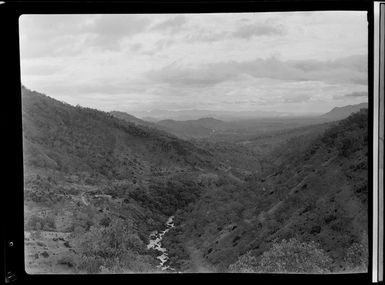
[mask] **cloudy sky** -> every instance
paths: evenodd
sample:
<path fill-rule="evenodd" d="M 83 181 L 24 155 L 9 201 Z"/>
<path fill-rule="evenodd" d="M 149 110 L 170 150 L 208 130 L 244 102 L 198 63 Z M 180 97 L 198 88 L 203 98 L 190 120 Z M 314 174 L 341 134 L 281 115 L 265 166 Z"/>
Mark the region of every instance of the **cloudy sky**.
<path fill-rule="evenodd" d="M 336 106 L 343 106 L 367 101 L 367 25 L 365 12 L 303 12 L 299 13 L 185 14 L 133 15 L 24 15 L 20 17 L 21 82 L 27 87 L 67 103 L 95 108 L 106 111 L 118 110 L 141 116 L 147 111 L 156 109 L 169 110 L 203 109 L 236 111 L 269 110 L 299 113 L 314 112 L 325 112 Z"/>

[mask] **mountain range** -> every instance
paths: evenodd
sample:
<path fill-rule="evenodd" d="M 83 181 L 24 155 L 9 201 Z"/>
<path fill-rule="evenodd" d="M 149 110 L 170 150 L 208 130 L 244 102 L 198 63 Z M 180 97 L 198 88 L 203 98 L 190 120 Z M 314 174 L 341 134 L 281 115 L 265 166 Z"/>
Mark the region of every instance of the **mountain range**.
<path fill-rule="evenodd" d="M 362 108 L 368 108 L 368 103 L 362 103 L 355 105 L 350 105 L 342 107 L 336 107 L 324 114 L 317 116 L 289 116 L 283 113 L 278 116 L 278 112 L 274 113 L 262 112 L 260 118 L 250 117 L 252 113 L 237 113 L 238 115 L 233 114 L 236 120 L 230 120 L 228 115 L 232 112 L 216 112 L 195 110 L 179 113 L 185 115 L 194 114 L 194 115 L 215 114 L 215 117 L 203 117 L 198 119 L 184 120 L 180 120 L 170 119 L 176 116 L 179 112 L 172 112 L 160 111 L 156 113 L 165 116 L 169 115 L 169 119 L 156 121 L 152 118 L 149 118 L 150 122 L 142 120 L 123 112 L 112 111 L 111 114 L 118 118 L 141 125 L 157 128 L 173 134 L 184 139 L 194 138 L 219 137 L 223 137 L 227 140 L 229 136 L 245 136 L 246 134 L 253 135 L 259 132 L 263 132 L 268 129 L 270 132 L 273 128 L 280 129 L 285 129 L 303 126 L 344 119 L 354 112 L 358 112 Z M 218 119 L 226 114 L 226 120 Z M 244 118 L 238 116 L 239 114 L 243 114 Z"/>
<path fill-rule="evenodd" d="M 181 121 L 192 120 L 196 120 L 202 118 L 208 118 L 212 117 L 221 120 L 227 121 L 247 119 L 263 118 L 280 117 L 284 117 L 293 116 L 293 114 L 288 112 L 266 111 L 229 111 L 209 110 L 193 109 L 177 111 L 167 110 L 156 110 L 150 110 L 152 111 L 143 112 L 139 114 L 144 120 L 155 122 L 168 119 L 176 120 Z"/>

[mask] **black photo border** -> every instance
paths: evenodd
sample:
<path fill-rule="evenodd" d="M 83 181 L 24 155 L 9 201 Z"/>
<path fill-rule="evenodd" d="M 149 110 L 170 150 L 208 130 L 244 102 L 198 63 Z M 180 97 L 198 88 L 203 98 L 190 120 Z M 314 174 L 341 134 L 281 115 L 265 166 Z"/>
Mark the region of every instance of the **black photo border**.
<path fill-rule="evenodd" d="M 191 273 L 175 274 L 75 275 L 53 274 L 30 275 L 25 272 L 24 246 L 23 169 L 21 91 L 18 17 L 24 14 L 101 14 L 144 13 L 214 13 L 237 12 L 274 12 L 315 11 L 367 11 L 368 19 L 368 76 L 369 124 L 368 153 L 369 174 L 368 185 L 369 189 L 373 188 L 372 174 L 373 170 L 373 108 L 373 0 L 264 0 L 236 1 L 232 0 L 210 1 L 199 0 L 189 1 L 174 0 L 162 1 L 78 1 L 74 0 L 50 1 L 5 1 L 0 6 L 0 28 L 1 32 L 0 43 L 2 77 L 1 84 L 1 108 L 3 131 L 2 140 L 5 144 L 3 151 L 5 155 L 3 175 L 2 195 L 3 223 L 3 251 L 4 261 L 3 272 L 5 281 L 10 283 L 33 282 L 52 284 L 59 281 L 71 284 L 71 282 L 100 282 L 104 283 L 127 282 L 198 282 L 207 280 L 213 282 L 251 282 L 308 283 L 321 282 L 326 285 L 333 281 L 342 284 L 348 282 L 371 283 L 372 255 L 372 194 L 369 190 L 368 202 L 369 272 L 364 274 L 300 274 L 249 274 Z"/>

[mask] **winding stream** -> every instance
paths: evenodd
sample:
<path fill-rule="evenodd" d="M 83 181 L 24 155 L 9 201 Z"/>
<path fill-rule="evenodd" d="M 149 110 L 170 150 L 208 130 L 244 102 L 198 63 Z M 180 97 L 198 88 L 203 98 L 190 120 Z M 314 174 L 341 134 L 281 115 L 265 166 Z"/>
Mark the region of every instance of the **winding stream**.
<path fill-rule="evenodd" d="M 170 229 L 174 227 L 174 216 L 170 216 L 166 223 L 166 229 L 160 232 L 156 231 L 150 234 L 150 240 L 148 245 L 147 246 L 148 249 L 154 249 L 160 252 L 162 254 L 157 257 L 160 261 L 159 265 L 157 267 L 161 269 L 162 270 L 175 270 L 169 266 L 164 265 L 168 260 L 169 259 L 166 248 L 162 247 L 161 240 L 162 242 L 163 237 Z"/>

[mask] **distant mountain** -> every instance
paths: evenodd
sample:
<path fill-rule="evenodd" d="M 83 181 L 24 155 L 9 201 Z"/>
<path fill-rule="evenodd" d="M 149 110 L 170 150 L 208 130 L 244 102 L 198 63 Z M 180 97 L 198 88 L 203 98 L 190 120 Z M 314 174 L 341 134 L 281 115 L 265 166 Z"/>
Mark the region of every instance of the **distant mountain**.
<path fill-rule="evenodd" d="M 111 111 L 110 114 L 117 118 L 136 125 L 140 126 L 144 126 L 161 130 L 168 132 L 182 138 L 193 138 L 206 137 L 212 134 L 217 130 L 224 129 L 225 127 L 225 122 L 212 118 L 201 118 L 197 120 L 179 121 L 169 119 L 167 120 L 162 120 L 156 123 L 143 120 L 131 115 L 124 112 L 116 111 Z"/>
<path fill-rule="evenodd" d="M 336 107 L 327 113 L 322 115 L 321 117 L 326 119 L 339 120 L 346 118 L 353 113 L 360 111 L 360 109 L 364 108 L 368 108 L 368 103 L 359 103 L 361 104 L 353 105 L 349 105 L 342 107 Z"/>
<path fill-rule="evenodd" d="M 206 137 L 211 135 L 215 133 L 216 131 L 226 129 L 226 123 L 220 120 L 212 118 L 201 118 L 196 120 L 179 121 L 171 120 L 164 120 L 157 122 L 157 126 L 178 136 L 187 138 L 194 137 Z"/>
<path fill-rule="evenodd" d="M 142 117 L 142 120 L 150 122 L 155 122 L 159 121 L 159 119 L 151 117 Z"/>
<path fill-rule="evenodd" d="M 232 142 L 252 139 L 257 136 L 264 135 L 268 133 L 285 132 L 290 129 L 323 123 L 331 121 L 327 119 L 311 116 L 313 117 L 285 117 L 263 118 L 246 119 L 242 120 L 224 121 L 212 118 L 202 118 L 195 120 L 178 121 L 176 120 L 162 120 L 156 123 L 156 128 L 164 130 L 177 136 L 186 139 L 194 138 L 199 139 L 204 138 L 213 141 L 223 141 Z"/>
<path fill-rule="evenodd" d="M 189 110 L 174 111 L 166 110 L 152 110 L 141 114 L 140 118 L 145 118 L 150 121 L 170 119 L 181 121 L 192 120 L 196 120 L 202 118 L 206 118 L 210 117 L 226 121 L 247 119 L 264 118 L 273 118 L 285 116 L 291 116 L 292 114 L 286 112 L 266 111 L 258 111 L 260 110 L 252 111 L 223 111 L 209 110 L 191 109 Z"/>

